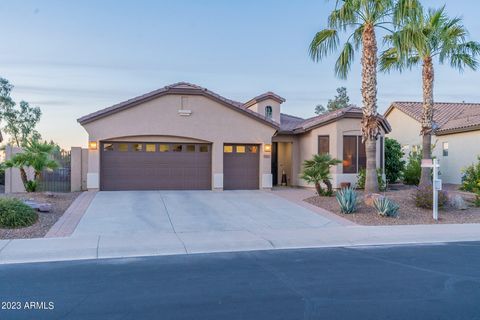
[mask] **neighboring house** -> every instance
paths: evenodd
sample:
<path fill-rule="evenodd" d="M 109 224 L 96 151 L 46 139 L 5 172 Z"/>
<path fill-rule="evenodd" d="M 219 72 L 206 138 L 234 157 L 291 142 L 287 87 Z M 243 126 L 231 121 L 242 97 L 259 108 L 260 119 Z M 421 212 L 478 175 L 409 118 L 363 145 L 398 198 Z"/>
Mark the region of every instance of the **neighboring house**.
<path fill-rule="evenodd" d="M 475 162 L 480 154 L 480 104 L 464 103 L 435 103 L 434 108 L 434 125 L 436 129 L 436 133 L 432 138 L 432 144 L 434 144 L 433 155 L 439 159 L 441 176 L 443 182 L 456 184 L 461 183 L 461 170 Z M 421 126 L 420 122 L 421 118 L 423 105 L 419 102 L 393 102 L 385 113 L 385 117 L 392 126 L 392 132 L 388 134 L 388 137 L 396 139 L 402 146 L 407 155 L 414 147 L 422 145 L 422 137 L 420 136 Z"/>
<path fill-rule="evenodd" d="M 286 100 L 270 91 L 243 103 L 233 101 L 204 88 L 188 83 L 180 82 L 126 101 L 77 119 L 89 134 L 89 153 L 87 183 L 88 189 L 115 190 L 179 189 L 251 189 L 268 188 L 281 183 L 282 171 L 287 175 L 289 185 L 306 186 L 305 182 L 298 178 L 303 161 L 320 152 L 329 152 L 335 158 L 343 159 L 343 163 L 332 169 L 333 184 L 338 187 L 341 182 L 355 182 L 359 169 L 365 166 L 365 149 L 360 136 L 362 109 L 351 107 L 304 120 L 300 118 L 281 113 L 281 104 Z M 388 123 L 380 116 L 382 136 L 378 141 L 377 164 L 383 164 L 383 135 L 391 130 Z"/>

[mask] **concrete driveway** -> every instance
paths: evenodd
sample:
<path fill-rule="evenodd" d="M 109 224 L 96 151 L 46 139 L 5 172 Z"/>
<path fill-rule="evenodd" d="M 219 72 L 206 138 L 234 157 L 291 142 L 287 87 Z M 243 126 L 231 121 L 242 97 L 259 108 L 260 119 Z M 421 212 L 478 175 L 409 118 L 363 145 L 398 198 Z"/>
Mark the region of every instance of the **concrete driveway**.
<path fill-rule="evenodd" d="M 278 230 L 295 230 L 339 226 L 338 223 L 287 200 L 275 195 L 271 192 L 257 191 L 226 191 L 222 192 L 202 191 L 119 191 L 115 192 L 101 192 L 97 193 L 87 211 L 74 232 L 76 236 L 93 235 L 107 236 L 112 235 L 130 236 L 136 234 L 200 233 L 217 232 L 246 231 L 255 234 Z"/>

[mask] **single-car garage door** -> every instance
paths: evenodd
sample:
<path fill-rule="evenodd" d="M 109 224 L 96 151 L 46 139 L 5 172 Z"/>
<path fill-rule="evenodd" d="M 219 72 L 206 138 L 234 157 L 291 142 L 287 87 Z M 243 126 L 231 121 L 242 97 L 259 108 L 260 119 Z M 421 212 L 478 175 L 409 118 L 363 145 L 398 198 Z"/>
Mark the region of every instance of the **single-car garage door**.
<path fill-rule="evenodd" d="M 207 144 L 167 143 L 101 142 L 101 149 L 100 190 L 188 190 L 211 189 L 211 145 Z"/>
<path fill-rule="evenodd" d="M 259 189 L 259 145 L 233 144 L 224 144 L 224 153 L 223 160 L 224 182 L 223 186 L 225 190 L 244 190 Z"/>

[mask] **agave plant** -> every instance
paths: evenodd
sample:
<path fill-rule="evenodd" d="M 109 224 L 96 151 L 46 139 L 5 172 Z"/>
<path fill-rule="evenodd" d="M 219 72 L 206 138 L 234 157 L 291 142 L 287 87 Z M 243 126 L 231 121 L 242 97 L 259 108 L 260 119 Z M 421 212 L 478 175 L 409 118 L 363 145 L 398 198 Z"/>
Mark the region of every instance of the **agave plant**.
<path fill-rule="evenodd" d="M 336 198 L 340 206 L 340 209 L 342 213 L 346 214 L 350 214 L 355 212 L 357 208 L 357 194 L 354 188 L 350 187 L 347 187 L 342 189 L 336 193 Z"/>
<path fill-rule="evenodd" d="M 398 213 L 399 205 L 397 204 L 393 201 L 385 197 L 382 197 L 375 199 L 373 203 L 374 207 L 379 215 L 381 216 L 388 217 L 394 217 L 398 215 Z"/>

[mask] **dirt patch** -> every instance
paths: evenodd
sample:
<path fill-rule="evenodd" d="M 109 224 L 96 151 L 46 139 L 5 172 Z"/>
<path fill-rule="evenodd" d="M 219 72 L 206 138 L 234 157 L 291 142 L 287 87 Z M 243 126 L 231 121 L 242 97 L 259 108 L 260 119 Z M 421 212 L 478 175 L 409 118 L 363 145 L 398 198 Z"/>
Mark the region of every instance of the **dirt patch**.
<path fill-rule="evenodd" d="M 364 192 L 358 190 L 359 202 L 357 212 L 353 214 L 341 214 L 339 206 L 335 197 L 322 197 L 316 196 L 305 199 L 304 201 L 327 210 L 360 225 L 404 225 L 427 224 L 434 224 L 438 223 L 449 224 L 480 223 L 480 208 L 474 206 L 468 202 L 469 208 L 465 210 L 458 210 L 449 206 L 439 210 L 439 218 L 438 222 L 434 221 L 432 217 L 432 210 L 417 208 L 414 203 L 412 196 L 415 188 L 406 186 L 404 187 L 398 187 L 397 190 L 390 190 L 382 194 L 394 201 L 400 205 L 399 213 L 397 217 L 382 217 L 377 214 L 374 208 L 366 206 L 363 202 Z M 467 201 L 470 197 L 462 195 Z M 457 192 L 449 192 L 451 194 Z"/>
<path fill-rule="evenodd" d="M 32 200 L 40 202 L 49 203 L 52 205 L 52 211 L 47 213 L 37 212 L 39 217 L 37 222 L 33 225 L 28 227 L 16 229 L 6 229 L 0 228 L 0 239 L 32 238 L 39 238 L 44 237 L 49 230 L 63 214 L 80 193 L 78 192 L 74 192 L 72 193 L 52 193 L 53 197 L 48 196 L 43 193 L 15 194 L 1 195 L 1 197 L 7 197 L 16 198 L 22 200 Z"/>

